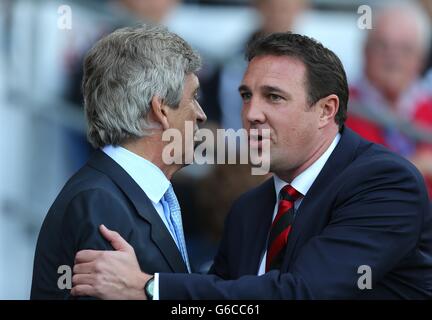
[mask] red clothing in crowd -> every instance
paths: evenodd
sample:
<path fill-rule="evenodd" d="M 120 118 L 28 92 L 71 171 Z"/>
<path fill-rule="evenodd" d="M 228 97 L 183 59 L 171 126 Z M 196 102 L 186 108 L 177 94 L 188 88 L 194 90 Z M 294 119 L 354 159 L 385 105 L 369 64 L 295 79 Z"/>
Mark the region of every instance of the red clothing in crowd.
<path fill-rule="evenodd" d="M 428 143 L 417 142 L 413 139 L 408 137 L 396 128 L 387 128 L 380 123 L 374 122 L 372 117 L 364 117 L 358 113 L 350 113 L 350 106 L 348 109 L 348 117 L 346 125 L 366 139 L 385 146 L 393 151 L 402 155 L 409 159 L 416 153 L 425 149 L 432 150 L 432 144 Z M 404 116 L 410 118 L 406 119 L 423 129 L 432 133 L 432 98 L 422 95 L 420 99 L 412 99 L 412 105 L 409 106 L 409 112 L 405 112 Z M 350 91 L 350 105 L 356 105 L 361 108 L 365 106 L 365 103 L 371 104 L 370 97 L 377 93 L 373 92 L 371 96 L 365 97 L 366 91 L 363 86 L 360 90 L 354 87 Z M 432 198 L 432 175 L 424 176 L 429 193 Z"/>

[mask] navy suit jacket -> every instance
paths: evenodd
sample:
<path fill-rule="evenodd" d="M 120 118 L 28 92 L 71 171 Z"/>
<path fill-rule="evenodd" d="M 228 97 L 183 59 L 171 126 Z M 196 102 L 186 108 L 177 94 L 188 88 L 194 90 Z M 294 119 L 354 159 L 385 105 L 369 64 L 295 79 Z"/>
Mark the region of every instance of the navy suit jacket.
<path fill-rule="evenodd" d="M 103 238 L 98 229 L 100 224 L 104 224 L 109 228 L 116 231 L 134 247 L 141 269 L 149 273 L 160 271 L 169 272 L 187 272 L 187 268 L 177 247 L 169 232 L 147 196 L 129 175 L 114 161 L 102 151 L 96 150 L 86 165 L 82 168 L 67 182 L 50 209 L 43 223 L 38 239 L 35 256 L 31 294 L 31 299 L 62 299 L 70 297 L 70 290 L 60 290 L 57 284 L 58 280 L 64 273 L 58 273 L 58 268 L 63 265 L 73 268 L 75 254 L 81 249 L 113 250 L 110 244 Z"/>
<path fill-rule="evenodd" d="M 160 274 L 160 299 L 377 299 L 427 299 L 432 297 L 432 214 L 427 193 L 422 176 L 412 164 L 382 147 L 364 140 L 346 127 L 340 141 L 300 205 L 289 237 L 284 260 L 280 271 L 272 271 L 256 277 L 264 250 L 276 200 L 273 178 L 247 193 L 235 202 L 226 220 L 223 238 L 209 275 L 180 275 Z M 363 276 L 370 273 L 362 271 L 361 266 L 370 266 L 372 289 L 360 289 L 358 282 L 365 284 Z"/>

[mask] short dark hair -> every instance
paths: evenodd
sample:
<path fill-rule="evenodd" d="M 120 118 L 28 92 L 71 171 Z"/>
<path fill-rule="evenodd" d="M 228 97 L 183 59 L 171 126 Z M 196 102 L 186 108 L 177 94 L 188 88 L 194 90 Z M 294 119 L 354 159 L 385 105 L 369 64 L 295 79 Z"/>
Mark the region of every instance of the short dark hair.
<path fill-rule="evenodd" d="M 311 106 L 321 99 L 331 94 L 337 95 L 339 99 L 339 109 L 335 117 L 335 121 L 341 130 L 347 117 L 347 107 L 349 94 L 346 74 L 339 58 L 330 50 L 317 41 L 309 37 L 288 32 L 282 33 L 274 33 L 269 35 L 258 37 L 252 40 L 247 47 L 246 52 L 246 57 L 249 62 L 255 57 L 264 55 L 287 56 L 296 58 L 303 62 L 306 68 L 306 86 L 308 93 L 308 102 Z"/>

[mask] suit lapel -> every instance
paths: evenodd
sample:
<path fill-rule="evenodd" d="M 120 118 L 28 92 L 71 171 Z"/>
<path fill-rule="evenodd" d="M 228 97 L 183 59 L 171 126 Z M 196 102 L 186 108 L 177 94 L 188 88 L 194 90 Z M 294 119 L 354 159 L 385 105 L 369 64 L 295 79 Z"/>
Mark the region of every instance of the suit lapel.
<path fill-rule="evenodd" d="M 314 223 L 314 216 L 322 214 L 316 206 L 316 199 L 325 192 L 330 192 L 326 190 L 327 185 L 345 169 L 353 160 L 361 140 L 360 137 L 348 128 L 344 128 L 342 132 L 340 141 L 332 153 L 318 176 L 312 185 L 307 194 L 304 198 L 297 212 L 293 227 L 288 240 L 284 262 L 282 265 L 282 270 L 286 270 L 297 247 L 298 240 L 302 237 L 308 237 L 305 231 L 310 223 Z"/>
<path fill-rule="evenodd" d="M 258 245 L 250 245 L 245 248 L 251 250 L 245 255 L 249 261 L 245 265 L 248 269 L 248 273 L 252 274 L 256 274 L 260 265 L 262 256 L 266 247 L 268 233 L 271 225 L 276 199 L 274 183 L 274 179 L 270 178 L 261 185 L 257 191 L 259 195 L 256 202 L 253 203 L 254 207 L 251 211 L 254 215 L 249 217 L 249 221 L 252 243 L 256 243 Z"/>
<path fill-rule="evenodd" d="M 96 150 L 90 159 L 88 165 L 99 171 L 104 173 L 113 180 L 116 184 L 130 200 L 136 208 L 138 214 L 151 225 L 151 238 L 159 249 L 174 272 L 180 272 L 184 273 L 188 272 L 182 257 L 175 243 L 165 225 L 159 215 L 156 211 L 152 203 L 145 193 L 125 171 L 112 159 L 100 150 Z"/>

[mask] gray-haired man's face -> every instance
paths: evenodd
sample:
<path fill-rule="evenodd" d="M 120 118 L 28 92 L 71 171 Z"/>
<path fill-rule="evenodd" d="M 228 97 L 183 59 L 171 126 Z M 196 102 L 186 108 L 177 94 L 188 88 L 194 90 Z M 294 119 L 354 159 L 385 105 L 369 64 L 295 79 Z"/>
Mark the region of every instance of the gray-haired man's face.
<path fill-rule="evenodd" d="M 167 118 L 171 128 L 176 129 L 181 132 L 183 144 L 182 151 L 183 149 L 183 154 L 193 152 L 194 145 L 194 137 L 199 128 L 197 123 L 202 123 L 206 121 L 207 118 L 203 110 L 197 100 L 199 87 L 199 80 L 195 74 L 189 74 L 185 77 L 183 94 L 178 108 L 171 108 L 167 109 Z M 193 127 L 193 135 L 189 134 L 186 129 L 187 123 Z M 192 150 L 187 150 L 187 148 L 192 148 Z"/>

